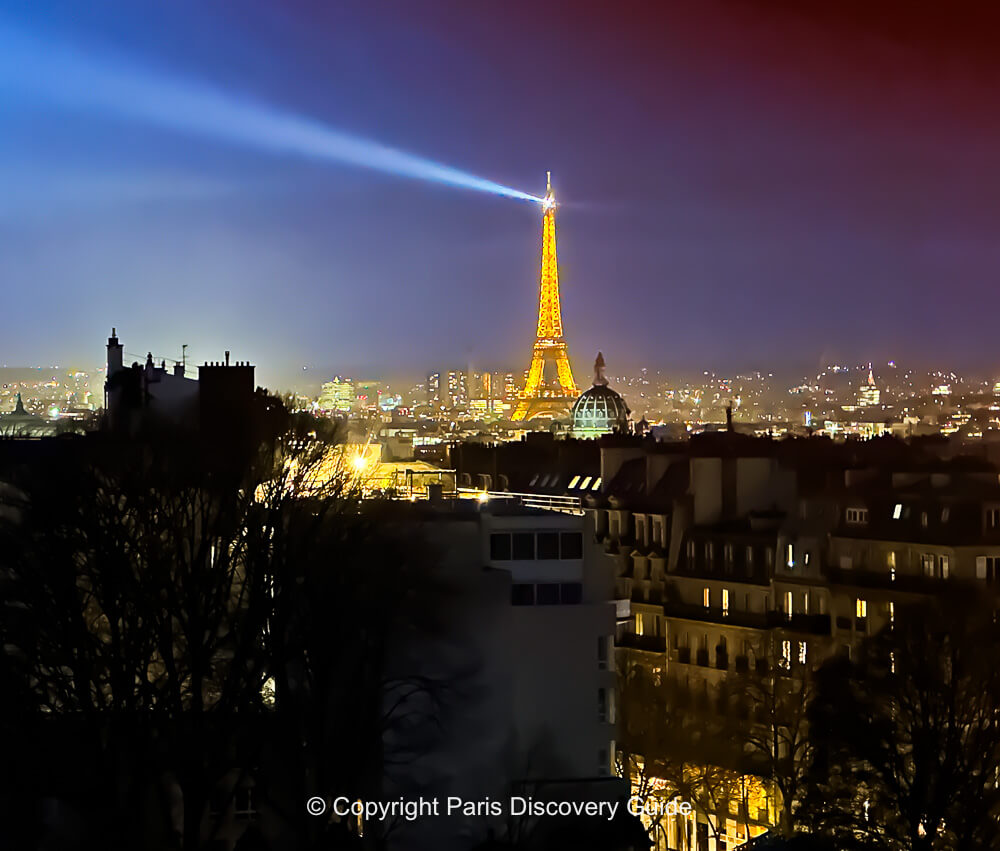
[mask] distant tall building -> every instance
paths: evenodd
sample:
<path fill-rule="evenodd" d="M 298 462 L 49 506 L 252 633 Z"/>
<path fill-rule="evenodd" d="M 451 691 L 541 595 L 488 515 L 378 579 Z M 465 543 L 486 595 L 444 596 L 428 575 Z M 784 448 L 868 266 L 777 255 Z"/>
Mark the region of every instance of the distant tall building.
<path fill-rule="evenodd" d="M 508 372 L 504 375 L 503 382 L 503 399 L 506 401 L 514 400 L 518 395 L 518 387 L 517 382 L 513 373 Z"/>
<path fill-rule="evenodd" d="M 337 376 L 331 381 L 323 384 L 319 400 L 319 406 L 320 410 L 337 413 L 349 413 L 353 407 L 355 395 L 353 382 L 348 378 Z"/>
<path fill-rule="evenodd" d="M 464 371 L 449 371 L 447 374 L 447 394 L 448 404 L 452 407 L 458 407 L 467 405 L 469 400 L 468 381 L 467 373 Z"/>
<path fill-rule="evenodd" d="M 866 406 L 877 406 L 880 402 L 880 392 L 875 383 L 871 364 L 869 364 L 869 372 L 867 381 L 860 389 L 857 397 L 859 405 Z"/>
<path fill-rule="evenodd" d="M 427 380 L 427 402 L 432 405 L 441 405 L 441 376 L 440 372 L 435 372 L 428 375 Z"/>

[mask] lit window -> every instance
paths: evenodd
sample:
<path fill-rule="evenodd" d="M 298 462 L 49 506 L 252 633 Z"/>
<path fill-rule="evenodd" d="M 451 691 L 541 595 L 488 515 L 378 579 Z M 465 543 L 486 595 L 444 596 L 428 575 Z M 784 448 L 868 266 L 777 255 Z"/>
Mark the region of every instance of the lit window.
<path fill-rule="evenodd" d="M 706 608 L 709 608 L 711 603 L 711 595 L 710 590 L 707 586 L 703 591 L 703 603 Z"/>
<path fill-rule="evenodd" d="M 781 658 L 779 662 L 779 665 L 786 670 L 790 668 L 791 662 L 791 642 L 787 640 L 782 641 Z"/>
<path fill-rule="evenodd" d="M 581 477 L 579 475 L 575 475 L 571 480 L 568 486 L 568 489 L 574 489 L 580 480 Z"/>
<path fill-rule="evenodd" d="M 591 490 L 594 491 L 598 490 L 601 486 L 602 482 L 602 477 L 598 476 L 594 481 L 593 486 L 592 484 Z"/>
<path fill-rule="evenodd" d="M 848 508 L 846 511 L 846 522 L 849 524 L 866 524 L 868 521 L 868 508 Z"/>
<path fill-rule="evenodd" d="M 901 518 L 902 514 L 902 509 L 903 507 L 901 503 L 897 503 L 894 507 L 892 518 L 897 520 Z"/>
<path fill-rule="evenodd" d="M 894 624 L 895 614 L 895 606 L 893 601 L 888 602 L 888 616 L 890 625 Z"/>
<path fill-rule="evenodd" d="M 950 507 L 943 507 L 941 514 L 941 522 L 944 523 L 948 522 L 950 514 Z"/>
<path fill-rule="evenodd" d="M 896 668 L 896 660 L 895 651 L 890 651 L 890 672 L 895 674 Z"/>
<path fill-rule="evenodd" d="M 696 557 L 696 542 L 690 539 L 687 543 L 687 559 L 693 563 Z"/>
<path fill-rule="evenodd" d="M 921 525 L 924 529 L 928 527 L 928 513 L 925 511 L 921 513 Z"/>
<path fill-rule="evenodd" d="M 786 548 L 786 561 L 787 567 L 792 568 L 794 567 L 794 551 L 793 544 L 789 543 Z"/>
<path fill-rule="evenodd" d="M 806 664 L 807 658 L 807 642 L 803 641 L 800 641 L 798 647 L 798 660 L 800 664 Z"/>
<path fill-rule="evenodd" d="M 949 577 L 950 561 L 948 555 L 940 555 L 938 563 L 938 576 L 945 579 Z"/>
<path fill-rule="evenodd" d="M 723 614 L 728 614 L 729 610 L 729 593 L 728 589 L 722 589 L 722 606 Z"/>
<path fill-rule="evenodd" d="M 857 598 L 856 603 L 856 616 L 859 618 L 867 618 L 867 601 L 861 598 Z"/>
<path fill-rule="evenodd" d="M 810 553 L 807 551 L 803 553 L 803 565 L 807 567 L 810 563 Z"/>
<path fill-rule="evenodd" d="M 889 551 L 887 554 L 887 565 L 892 571 L 896 566 L 896 555 L 895 551 Z"/>
<path fill-rule="evenodd" d="M 789 591 L 785 593 L 785 604 L 784 606 L 786 615 L 790 617 L 793 613 L 793 593 Z"/>
<path fill-rule="evenodd" d="M 640 636 L 643 635 L 643 624 L 642 617 L 641 613 L 636 613 L 635 618 L 635 634 Z"/>
<path fill-rule="evenodd" d="M 591 482 L 593 477 L 588 476 L 584 478 L 584 479 L 580 487 L 581 490 L 586 490 Z"/>

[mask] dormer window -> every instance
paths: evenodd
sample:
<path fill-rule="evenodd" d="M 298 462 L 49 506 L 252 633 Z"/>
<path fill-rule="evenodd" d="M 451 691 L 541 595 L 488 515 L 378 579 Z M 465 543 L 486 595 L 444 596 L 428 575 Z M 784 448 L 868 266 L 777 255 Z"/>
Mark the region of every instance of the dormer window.
<path fill-rule="evenodd" d="M 862 525 L 868 523 L 868 508 L 848 508 L 846 511 L 846 523 L 854 525 Z"/>

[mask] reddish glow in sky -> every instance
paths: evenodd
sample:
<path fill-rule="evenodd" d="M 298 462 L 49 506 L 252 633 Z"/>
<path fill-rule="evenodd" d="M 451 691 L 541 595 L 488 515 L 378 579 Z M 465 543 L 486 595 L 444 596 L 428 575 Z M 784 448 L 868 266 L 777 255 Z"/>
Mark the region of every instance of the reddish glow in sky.
<path fill-rule="evenodd" d="M 801 3 L 757 2 L 649 4 L 655 13 L 611 12 L 608 3 L 325 2 L 155 3 L 105 0 L 83 6 L 54 0 L 8 0 L 4 21 L 53 40 L 114 51 L 160 72 L 199 80 L 527 192 L 542 193 L 547 168 L 561 199 L 559 235 L 564 321 L 577 370 L 583 373 L 599 347 L 614 367 L 646 365 L 669 368 L 811 366 L 832 358 L 1000 367 L 991 350 L 1000 262 L 998 177 L 1000 59 L 994 54 L 998 15 L 969 4 L 945 18 L 940 4 L 845 2 L 805 15 Z M 138 121 L 32 101 L 0 88 L 0 280 L 8 297 L 2 362 L 93 364 L 112 323 L 130 348 L 175 357 L 185 342 L 193 359 L 219 358 L 223 349 L 257 362 L 272 385 L 302 369 L 373 373 L 463 366 L 524 368 L 534 330 L 541 217 L 538 206 L 245 148 Z"/>

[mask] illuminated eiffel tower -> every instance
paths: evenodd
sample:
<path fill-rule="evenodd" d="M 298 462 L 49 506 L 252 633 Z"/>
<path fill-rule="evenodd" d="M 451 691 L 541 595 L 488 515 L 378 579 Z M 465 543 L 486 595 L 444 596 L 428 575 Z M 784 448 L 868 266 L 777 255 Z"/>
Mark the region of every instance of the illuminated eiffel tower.
<path fill-rule="evenodd" d="M 551 173 L 548 173 L 547 190 L 544 206 L 538 325 L 527 380 L 512 417 L 515 421 L 542 416 L 558 416 L 566 414 L 579 393 L 572 374 L 567 347 L 563 334 L 556 249 L 555 212 L 556 203 L 551 184 Z M 545 364 L 554 364 L 555 375 L 547 380 Z"/>

